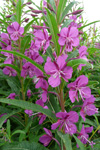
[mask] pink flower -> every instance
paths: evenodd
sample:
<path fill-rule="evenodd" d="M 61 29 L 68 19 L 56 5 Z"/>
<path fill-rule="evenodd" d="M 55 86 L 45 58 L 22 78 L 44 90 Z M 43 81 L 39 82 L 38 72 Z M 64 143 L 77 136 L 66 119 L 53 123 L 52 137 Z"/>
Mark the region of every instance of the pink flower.
<path fill-rule="evenodd" d="M 31 79 L 34 75 L 35 74 L 34 71 L 35 66 L 30 63 L 31 62 L 27 62 L 22 66 L 21 75 L 21 76 L 25 78 L 28 74 Z"/>
<path fill-rule="evenodd" d="M 64 29 L 63 27 L 60 33 L 58 42 L 60 46 L 64 46 L 65 44 L 66 48 L 66 51 L 70 52 L 71 50 L 72 52 L 73 47 L 75 47 L 79 45 L 78 30 L 76 27 L 70 27 L 68 28 L 64 27 Z"/>
<path fill-rule="evenodd" d="M 47 74 L 51 75 L 48 80 L 49 84 L 53 87 L 56 87 L 60 85 L 61 81 L 61 76 L 67 83 L 69 78 L 70 79 L 72 77 L 72 73 L 73 71 L 72 67 L 68 66 L 66 66 L 66 61 L 65 61 L 67 57 L 65 56 L 67 55 L 63 55 L 58 57 L 56 62 L 54 61 L 55 62 L 51 62 L 51 60 L 48 56 L 47 61 L 45 64 L 44 69 Z"/>
<path fill-rule="evenodd" d="M 48 145 L 51 141 L 53 139 L 53 135 L 52 135 L 51 131 L 45 128 L 43 128 L 46 133 L 46 134 L 40 137 L 39 141 L 42 143 L 43 143 L 44 146 L 48 146 Z"/>
<path fill-rule="evenodd" d="M 80 114 L 84 121 L 85 121 L 85 117 L 86 115 L 90 116 L 96 114 L 94 113 L 98 113 L 98 108 L 96 108 L 94 104 L 93 104 L 95 100 L 94 96 L 92 94 L 91 97 L 86 99 L 83 104 L 82 108 L 80 112 Z"/>
<path fill-rule="evenodd" d="M 63 127 L 65 131 L 65 133 L 71 134 L 71 135 L 75 133 L 76 133 L 77 129 L 76 125 L 73 123 L 76 123 L 77 122 L 79 118 L 78 114 L 74 111 L 69 111 L 71 112 L 66 113 L 68 112 L 58 112 L 56 115 L 56 117 L 60 118 L 56 123 L 52 124 L 51 129 L 54 130 L 59 126 L 60 126 L 59 129 L 60 131 Z"/>
<path fill-rule="evenodd" d="M 46 115 L 45 115 L 42 113 L 38 113 L 38 115 L 36 116 L 38 116 L 40 120 L 39 119 L 39 124 L 42 124 L 45 119 L 46 119 Z M 37 104 L 41 106 L 45 109 L 49 109 L 48 108 L 47 106 L 44 106 L 44 104 L 42 100 L 40 99 L 36 101 L 36 105 Z"/>
<path fill-rule="evenodd" d="M 11 47 L 11 40 L 9 39 L 9 35 L 6 33 L 1 33 L 1 38 L 0 47 L 1 45 L 2 49 L 6 49 L 10 44 Z"/>
<path fill-rule="evenodd" d="M 6 75 L 12 76 L 16 76 L 17 74 L 17 72 L 13 69 L 10 67 L 6 66 L 3 70 L 3 73 Z"/>
<path fill-rule="evenodd" d="M 29 115 L 30 118 L 33 114 L 33 111 L 31 110 L 25 110 L 24 112 Z"/>
<path fill-rule="evenodd" d="M 87 47 L 85 46 L 81 46 L 79 49 L 79 57 L 77 58 L 82 59 L 83 59 L 87 61 L 88 61 L 87 57 L 85 56 L 88 55 L 87 51 Z M 81 64 L 78 66 L 79 70 L 81 70 L 83 65 L 84 66 L 87 64 Z"/>
<path fill-rule="evenodd" d="M 27 93 L 28 98 L 30 98 L 32 94 L 31 95 L 31 90 L 29 89 L 28 88 Z"/>
<path fill-rule="evenodd" d="M 80 95 L 83 101 L 84 101 L 84 98 L 88 98 L 91 97 L 91 92 L 90 88 L 86 86 L 88 83 L 88 78 L 84 75 L 79 76 L 74 82 L 73 82 L 67 85 L 68 88 L 70 88 L 69 92 L 69 96 L 72 103 L 74 103 L 74 102 L 76 98 L 78 102 L 78 91 Z"/>
<path fill-rule="evenodd" d="M 15 93 L 11 93 L 7 98 L 11 99 L 15 99 L 16 94 Z"/>
<path fill-rule="evenodd" d="M 12 25 L 8 26 L 7 29 L 8 33 L 9 33 L 11 38 L 13 41 L 17 41 L 18 40 L 21 35 L 22 37 L 23 32 L 24 34 L 24 29 L 25 28 L 21 27 L 20 26 L 17 22 L 13 22 Z"/>
<path fill-rule="evenodd" d="M 86 133 L 91 133 L 93 129 L 92 125 L 91 127 L 88 127 L 84 128 L 84 125 L 83 125 L 78 137 L 84 145 L 85 144 L 88 142 L 90 146 L 91 145 L 92 148 L 95 143 L 94 144 L 92 140 L 91 143 L 88 139 L 89 135 Z M 78 144 L 77 147 L 79 147 Z"/>
<path fill-rule="evenodd" d="M 36 41 L 35 39 L 35 44 L 39 46 L 38 47 L 40 48 L 40 51 L 43 47 L 43 54 L 44 54 L 49 46 L 51 38 L 51 36 L 48 36 L 48 32 L 45 30 L 47 29 L 43 29 L 43 33 L 41 30 L 36 30 L 34 33 L 35 37 Z"/>
<path fill-rule="evenodd" d="M 60 144 L 57 140 L 57 139 L 54 138 L 50 130 L 49 130 L 45 128 L 43 128 L 46 133 L 46 134 L 40 137 L 39 141 L 42 143 L 43 143 L 44 146 L 48 146 L 48 145 L 51 141 L 52 140 L 56 141 L 60 148 Z"/>

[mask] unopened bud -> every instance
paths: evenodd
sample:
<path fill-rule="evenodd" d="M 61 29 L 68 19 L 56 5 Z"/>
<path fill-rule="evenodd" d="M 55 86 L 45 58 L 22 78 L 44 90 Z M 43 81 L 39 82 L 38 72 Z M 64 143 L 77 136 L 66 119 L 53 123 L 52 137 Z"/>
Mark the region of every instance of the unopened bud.
<path fill-rule="evenodd" d="M 25 18 L 25 22 L 28 22 L 29 20 L 29 18 Z"/>
<path fill-rule="evenodd" d="M 47 5 L 48 9 L 54 12 L 55 14 L 55 12 L 52 6 L 50 5 L 52 4 L 47 3 Z"/>
<path fill-rule="evenodd" d="M 16 6 L 16 3 L 14 1 L 12 2 L 13 6 Z"/>
<path fill-rule="evenodd" d="M 84 9 L 81 9 L 77 10 L 71 13 L 74 15 L 80 14 L 83 10 Z"/>
<path fill-rule="evenodd" d="M 41 10 L 32 10 L 32 12 L 38 14 L 44 12 Z"/>
<path fill-rule="evenodd" d="M 33 7 L 29 6 L 27 6 L 31 9 L 33 9 Z"/>
<path fill-rule="evenodd" d="M 27 2 L 28 3 L 25 3 L 29 5 L 33 3 L 31 2 Z"/>
<path fill-rule="evenodd" d="M 35 17 L 39 15 L 31 14 L 32 17 Z"/>
<path fill-rule="evenodd" d="M 83 34 L 83 31 L 79 31 L 79 34 Z"/>
<path fill-rule="evenodd" d="M 34 25 L 31 26 L 35 29 L 49 29 L 49 27 L 44 26 L 40 26 L 32 24 Z"/>

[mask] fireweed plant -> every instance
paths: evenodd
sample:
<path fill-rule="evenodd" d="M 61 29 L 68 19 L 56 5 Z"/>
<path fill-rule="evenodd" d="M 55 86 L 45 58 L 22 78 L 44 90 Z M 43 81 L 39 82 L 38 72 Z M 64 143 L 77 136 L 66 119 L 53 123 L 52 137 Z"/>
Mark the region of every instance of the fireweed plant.
<path fill-rule="evenodd" d="M 95 133 L 93 130 L 93 126 L 88 125 L 85 121 L 93 115 L 98 113 L 98 109 L 95 105 L 95 97 L 92 95 L 90 87 L 88 85 L 88 76 L 80 72 L 82 68 L 87 66 L 91 68 L 91 63 L 89 62 L 87 48 L 85 45 L 80 45 L 83 32 L 79 29 L 82 27 L 81 18 L 80 12 L 84 11 L 80 9 L 75 11 L 71 11 L 72 7 L 77 3 L 75 1 L 70 3 L 67 2 L 67 0 L 51 0 L 44 1 L 40 9 L 37 5 L 38 10 L 36 10 L 28 4 L 35 4 L 32 2 L 23 3 L 25 2 L 18 0 L 17 3 L 13 2 L 13 6 L 15 10 L 14 14 L 6 17 L 9 18 L 13 16 L 14 21 L 9 24 L 5 23 L 6 27 L 7 27 L 5 32 L 1 32 L 0 37 L 0 47 L 1 55 L 4 60 L 3 64 L 1 64 L 3 74 L 4 74 L 17 81 L 19 86 L 18 92 L 11 92 L 8 96 L 4 98 L 0 98 L 0 102 L 5 103 L 5 108 L 13 110 L 13 112 L 0 114 L 1 122 L 0 127 L 2 127 L 1 132 L 3 135 L 3 139 L 8 142 L 12 142 L 17 141 L 17 142 L 28 141 L 34 142 L 33 149 L 35 149 L 34 145 L 40 146 L 40 149 L 65 150 L 79 149 L 84 150 L 92 147 L 96 144 L 91 139 Z M 3 127 L 7 122 L 7 132 L 10 125 L 9 117 L 11 118 L 14 116 L 21 124 L 12 135 L 9 130 L 9 135 L 4 134 L 5 130 Z M 34 13 L 30 15 L 34 18 L 28 23 L 23 26 L 23 19 L 21 18 L 23 15 L 23 9 L 26 5 L 29 9 L 29 13 L 30 12 Z M 42 13 L 40 23 L 38 23 L 38 18 L 35 17 Z M 14 139 L 13 135 L 17 133 L 21 135 L 15 139 Z M 92 135 L 90 139 L 88 138 L 90 133 Z M 77 23 L 77 18 L 81 21 Z M 29 18 L 24 21 L 28 22 Z M 35 130 L 39 130 L 37 134 Z M 32 136 L 32 140 L 30 140 L 30 136 Z M 43 143 L 45 147 L 41 147 Z"/>

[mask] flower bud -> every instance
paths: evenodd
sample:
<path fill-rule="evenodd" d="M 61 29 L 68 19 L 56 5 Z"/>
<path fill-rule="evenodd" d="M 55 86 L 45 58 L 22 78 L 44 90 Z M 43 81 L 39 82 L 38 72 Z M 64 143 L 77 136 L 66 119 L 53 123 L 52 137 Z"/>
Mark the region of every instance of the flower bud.
<path fill-rule="evenodd" d="M 44 12 L 41 10 L 32 10 L 32 12 L 38 14 Z"/>
<path fill-rule="evenodd" d="M 50 28 L 45 26 L 40 26 L 32 24 L 34 25 L 31 26 L 35 29 L 45 29 Z"/>
<path fill-rule="evenodd" d="M 77 10 L 71 13 L 74 15 L 80 14 L 83 10 L 84 9 L 81 9 Z"/>

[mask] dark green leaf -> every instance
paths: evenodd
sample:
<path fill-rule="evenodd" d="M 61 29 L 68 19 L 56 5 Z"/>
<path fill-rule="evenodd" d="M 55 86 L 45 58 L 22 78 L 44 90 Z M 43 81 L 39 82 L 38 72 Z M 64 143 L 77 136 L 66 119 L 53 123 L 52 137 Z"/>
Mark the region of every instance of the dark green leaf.
<path fill-rule="evenodd" d="M 80 150 L 86 150 L 86 149 L 83 143 L 73 134 L 73 136 L 77 143 L 80 148 Z"/>
<path fill-rule="evenodd" d="M 27 141 L 22 141 L 24 142 L 17 143 L 13 143 L 4 145 L 1 150 L 49 150 L 41 144 L 34 142 L 31 143 Z"/>
<path fill-rule="evenodd" d="M 13 51 L 3 50 L 0 49 L 0 51 L 1 51 L 13 54 L 14 55 L 18 56 L 26 60 L 31 63 L 35 66 L 45 74 L 45 72 L 42 66 L 38 64 L 34 61 L 28 57 L 23 54 L 22 54 L 18 52 Z"/>
<path fill-rule="evenodd" d="M 10 113 L 8 113 L 8 114 L 1 117 L 0 120 L 0 128 L 1 128 L 5 120 L 9 118 L 11 116 L 21 111 L 20 108 L 19 110 L 15 110 Z M 12 101 L 13 101 L 13 100 L 12 99 Z M 9 102 L 8 103 L 9 105 Z"/>
<path fill-rule="evenodd" d="M 58 136 L 61 138 L 66 148 L 66 150 L 72 150 L 71 140 L 69 136 L 69 134 L 64 134 L 59 131 L 57 131 Z"/>
<path fill-rule="evenodd" d="M 76 59 L 68 61 L 67 65 L 73 67 L 71 68 L 75 69 L 81 64 L 85 64 L 91 68 L 92 68 L 92 65 L 85 60 L 83 59 Z"/>
<path fill-rule="evenodd" d="M 41 106 L 36 104 L 32 104 L 32 103 L 21 100 L 14 100 L 16 99 L 12 100 L 4 98 L 0 98 L 0 102 L 9 104 L 25 109 L 32 110 L 34 112 L 40 112 L 44 114 L 55 121 L 56 120 L 56 116 L 52 113 L 53 112 L 47 109 L 42 108 Z"/>
<path fill-rule="evenodd" d="M 64 19 L 64 18 L 71 9 L 75 3 L 77 3 L 75 0 L 74 2 L 70 2 L 68 6 L 67 5 L 63 12 L 60 18 L 60 24 Z"/>
<path fill-rule="evenodd" d="M 47 21 L 50 28 L 51 36 L 52 34 L 52 39 L 54 43 L 55 51 L 56 49 L 57 57 L 60 53 L 60 45 L 58 43 L 58 35 L 57 35 L 59 32 L 56 20 L 54 15 L 51 13 L 50 12 L 48 9 L 46 9 L 47 13 Z"/>

